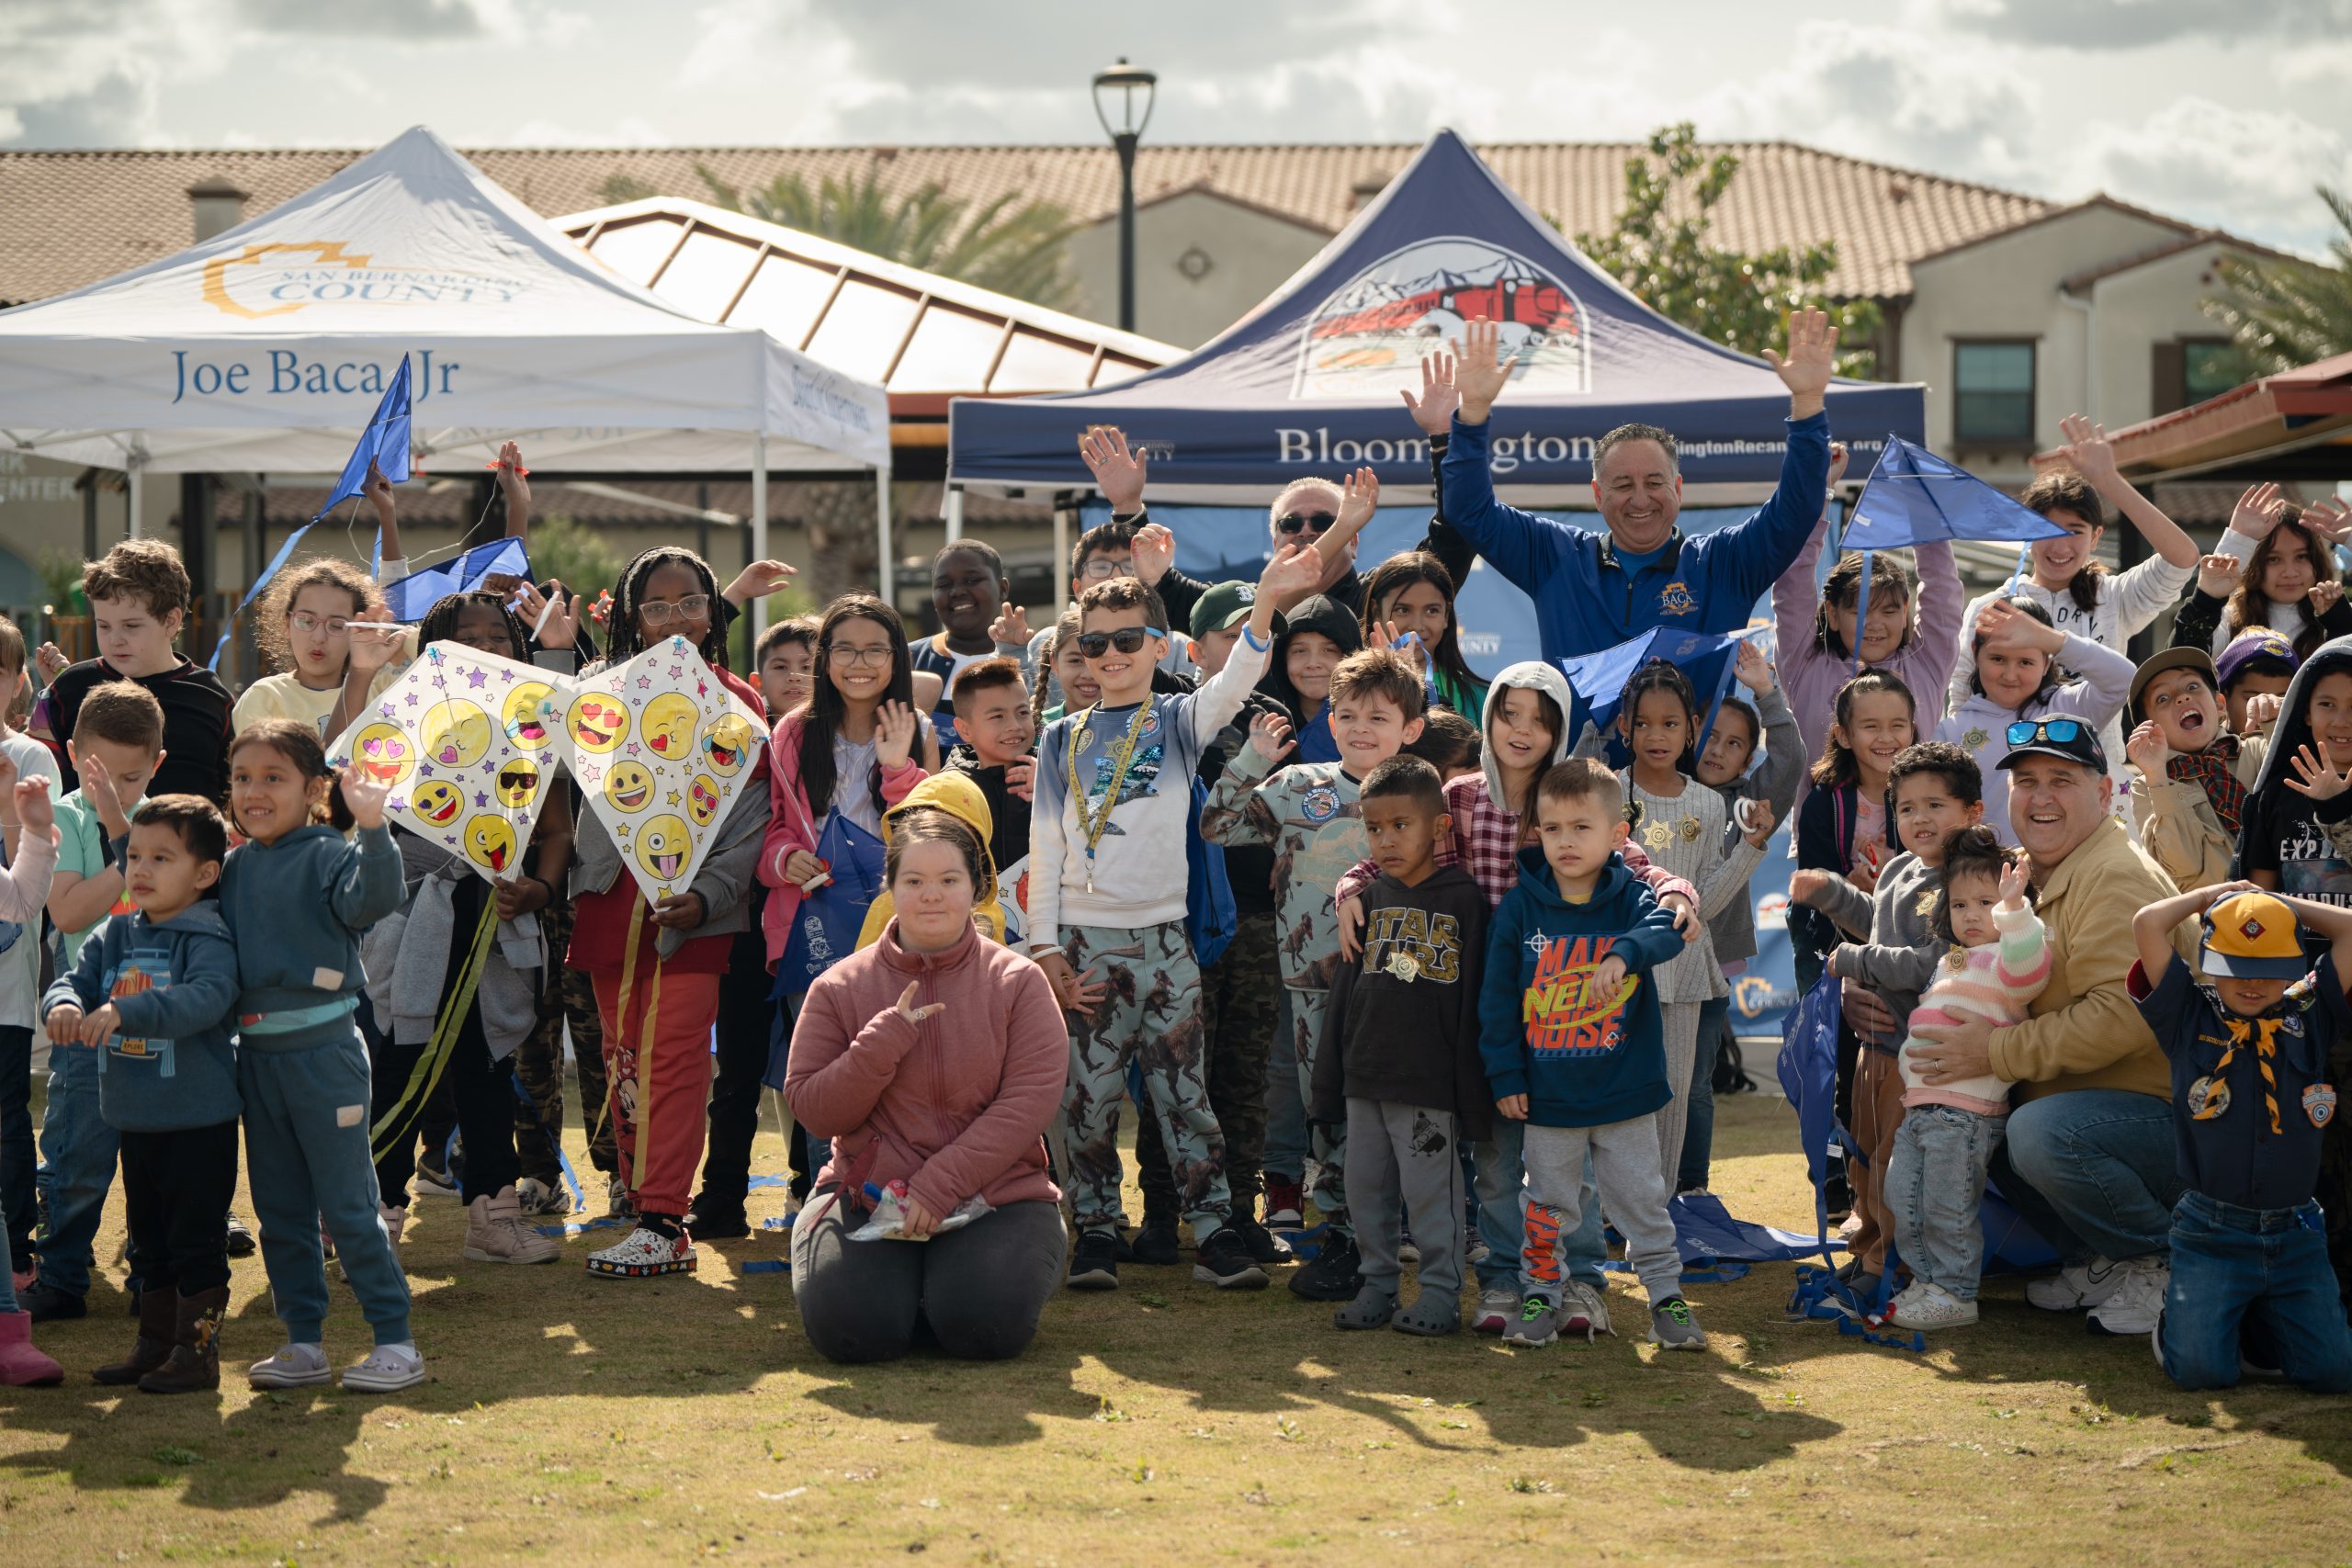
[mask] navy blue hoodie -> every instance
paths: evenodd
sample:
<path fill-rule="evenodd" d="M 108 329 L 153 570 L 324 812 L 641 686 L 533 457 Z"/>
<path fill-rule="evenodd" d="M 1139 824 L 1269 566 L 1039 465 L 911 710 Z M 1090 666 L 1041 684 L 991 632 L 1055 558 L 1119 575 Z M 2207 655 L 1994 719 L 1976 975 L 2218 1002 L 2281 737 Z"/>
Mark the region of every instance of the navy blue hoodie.
<path fill-rule="evenodd" d="M 237 956 L 219 902 L 207 897 L 160 924 L 137 912 L 107 917 L 88 934 L 74 968 L 53 982 L 43 1000 L 42 1014 L 68 1003 L 87 1015 L 111 1000 L 121 1024 L 99 1055 L 100 1110 L 106 1123 L 120 1132 L 159 1132 L 209 1127 L 238 1120 L 242 1108 L 232 1046 L 232 1012 L 239 992 Z M 78 1045 L 58 1045 L 56 1051 L 85 1049 Z"/>
<path fill-rule="evenodd" d="M 1481 1053 L 1495 1099 L 1527 1094 L 1530 1124 L 1560 1127 L 1600 1126 L 1649 1115 L 1671 1100 L 1657 998 L 1649 973 L 1683 951 L 1670 914 L 1614 854 L 1587 901 L 1572 904 L 1563 897 L 1540 846 L 1518 852 L 1519 879 L 1492 917 L 1480 1005 Z M 1587 1000 L 1590 971 L 1611 955 L 1619 958 L 1635 982 L 1629 995 L 1614 1000 Z"/>

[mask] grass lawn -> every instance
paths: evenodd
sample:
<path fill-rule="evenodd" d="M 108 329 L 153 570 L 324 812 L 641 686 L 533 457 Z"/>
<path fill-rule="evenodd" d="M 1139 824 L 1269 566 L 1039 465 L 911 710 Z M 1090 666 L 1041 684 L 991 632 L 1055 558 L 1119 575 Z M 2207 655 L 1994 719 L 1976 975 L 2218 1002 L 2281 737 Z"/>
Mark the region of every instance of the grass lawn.
<path fill-rule="evenodd" d="M 1341 1334 L 1286 1291 L 1222 1295 L 1178 1269 L 1127 1269 L 1119 1292 L 1057 1298 L 1030 1352 L 1012 1364 L 971 1366 L 928 1359 L 850 1370 L 817 1359 L 797 1330 L 786 1278 L 743 1266 L 783 1256 L 780 1233 L 703 1249 L 699 1276 L 637 1284 L 590 1280 L 578 1258 L 611 1231 L 569 1241 L 560 1264 L 532 1270 L 463 1263 L 456 1201 L 424 1200 L 402 1248 L 433 1382 L 400 1397 L 253 1393 L 231 1374 L 218 1402 L 99 1390 L 87 1371 L 126 1348 L 131 1330 L 116 1261 L 83 1321 L 42 1326 L 38 1339 L 69 1369 L 65 1387 L 0 1393 L 0 1549 L 12 1562 L 471 1562 L 526 1557 L 871 1561 L 913 1553 L 1004 1562 L 1460 1561 L 1497 1553 L 1723 1561 L 2337 1562 L 2352 1559 L 2352 1402 L 2265 1386 L 2214 1398 L 2173 1391 L 2143 1341 L 2089 1338 L 2080 1318 L 2031 1311 L 2013 1280 L 1988 1288 L 1985 1322 L 1911 1356 L 1783 1320 L 1786 1265 L 1691 1292 L 1711 1339 L 1705 1354 L 1662 1357 L 1639 1338 L 1645 1315 L 1622 1279 L 1613 1300 L 1625 1337 L 1512 1354 L 1490 1339 Z M 1785 1106 L 1747 1096 L 1720 1107 L 1715 1188 L 1737 1214 L 1800 1226 L 1811 1220 Z M 258 1258 L 238 1263 L 223 1373 L 278 1344 Z M 367 1330 L 340 1283 L 327 1348 L 338 1365 L 364 1353 Z M 754 1192 L 754 1215 L 782 1212 L 774 1189 Z M 119 1215 L 110 1212 L 100 1256 L 119 1251 Z M 780 1144 L 764 1134 L 762 1169 L 780 1167 Z"/>

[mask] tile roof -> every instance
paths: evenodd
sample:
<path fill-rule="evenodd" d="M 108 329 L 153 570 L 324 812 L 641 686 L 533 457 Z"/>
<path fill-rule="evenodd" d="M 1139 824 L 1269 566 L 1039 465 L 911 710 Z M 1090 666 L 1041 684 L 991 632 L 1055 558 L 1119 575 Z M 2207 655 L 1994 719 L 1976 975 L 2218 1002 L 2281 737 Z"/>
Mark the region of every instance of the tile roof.
<path fill-rule="evenodd" d="M 21 302 L 63 292 L 182 249 L 192 238 L 189 186 L 223 178 L 248 195 L 245 211 L 254 215 L 316 184 L 361 154 L 356 151 L 0 151 L 0 302 Z M 468 152 L 485 173 L 546 217 L 582 211 L 610 202 L 608 182 L 621 175 L 662 195 L 707 199 L 697 164 L 739 190 L 763 189 L 780 175 L 859 179 L 875 168 L 888 189 L 910 193 L 930 184 L 980 203 L 1006 194 L 1054 202 L 1090 221 L 1116 210 L 1116 164 L 1106 145 L 765 148 L 485 149 Z M 1835 237 L 1841 263 L 1830 284 L 1839 292 L 1888 296 L 1909 293 L 1908 262 L 2059 210 L 2064 204 L 1784 142 L 1707 144 L 1740 157 L 1743 168 L 1716 210 L 1716 233 L 1725 244 L 1751 250 Z M 1137 161 L 1138 197 L 1147 200 L 1200 187 L 1333 233 L 1419 150 L 1417 145 L 1144 145 Z M 1637 143 L 1500 143 L 1481 145 L 1479 152 L 1528 202 L 1575 232 L 1606 228 L 1622 199 L 1624 164 Z"/>

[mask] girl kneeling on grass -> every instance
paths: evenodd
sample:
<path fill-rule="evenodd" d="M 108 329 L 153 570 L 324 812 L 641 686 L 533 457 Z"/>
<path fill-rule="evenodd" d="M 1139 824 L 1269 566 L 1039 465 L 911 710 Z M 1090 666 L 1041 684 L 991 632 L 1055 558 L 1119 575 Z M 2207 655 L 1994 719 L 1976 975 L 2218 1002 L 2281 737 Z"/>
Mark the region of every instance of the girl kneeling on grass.
<path fill-rule="evenodd" d="M 410 1335 L 408 1287 L 379 1215 L 369 1135 L 369 1063 L 354 1016 L 364 981 L 359 936 L 401 904 L 401 856 L 383 818 L 389 786 L 348 771 L 337 781 L 315 729 L 296 720 L 265 719 L 236 736 L 229 750 L 231 819 L 248 840 L 229 852 L 221 877 L 221 903 L 238 954 L 238 1068 L 249 1177 L 269 1282 L 288 1343 L 247 1372 L 254 1388 L 302 1387 L 329 1381 L 322 1337 L 328 1300 L 320 1233 L 323 1225 L 376 1338 L 372 1354 L 342 1374 L 346 1390 L 393 1393 L 424 1381 L 424 1365 Z"/>
<path fill-rule="evenodd" d="M 885 876 L 897 913 L 878 941 L 833 964 L 812 983 L 797 1022 L 784 1094 L 797 1122 L 831 1143 L 831 1156 L 792 1232 L 793 1290 L 803 1325 L 818 1352 L 837 1362 L 872 1362 L 904 1355 L 922 1324 L 948 1355 L 977 1359 L 1010 1359 L 1030 1343 L 1044 1304 L 1059 1285 L 1067 1239 L 1042 1138 L 1063 1096 L 1069 1053 L 1063 1016 L 1043 972 L 1027 958 L 980 935 L 971 911 L 994 893 L 985 843 L 967 823 L 944 810 L 911 807 L 895 819 Z M 874 1207 L 868 1192 L 903 1182 L 904 1239 L 852 1240 Z M 975 1196 L 989 1211 L 955 1229 L 939 1226 Z"/>

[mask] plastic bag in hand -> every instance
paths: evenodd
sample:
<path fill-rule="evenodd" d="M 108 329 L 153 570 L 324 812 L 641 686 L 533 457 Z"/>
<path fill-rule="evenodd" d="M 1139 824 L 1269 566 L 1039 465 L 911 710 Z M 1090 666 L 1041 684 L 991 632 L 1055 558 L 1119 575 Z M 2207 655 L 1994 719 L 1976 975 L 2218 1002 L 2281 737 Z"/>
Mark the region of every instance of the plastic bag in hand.
<path fill-rule="evenodd" d="M 874 1212 L 865 1224 L 849 1234 L 850 1241 L 868 1241 L 879 1239 L 928 1240 L 931 1236 L 910 1237 L 904 1234 L 904 1221 L 910 1194 L 903 1178 L 880 1187 L 868 1182 L 864 1190 Z M 992 1206 L 976 1193 L 940 1219 L 933 1235 L 961 1227 L 991 1211 Z"/>

